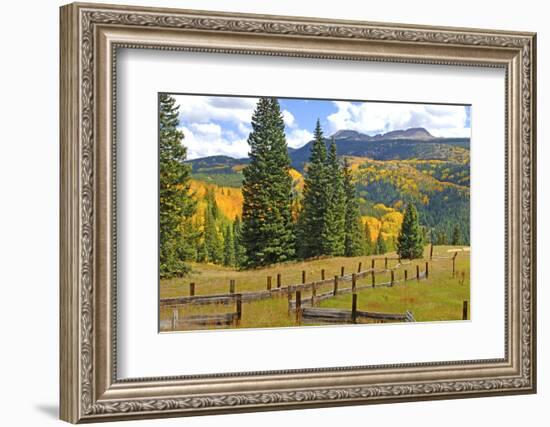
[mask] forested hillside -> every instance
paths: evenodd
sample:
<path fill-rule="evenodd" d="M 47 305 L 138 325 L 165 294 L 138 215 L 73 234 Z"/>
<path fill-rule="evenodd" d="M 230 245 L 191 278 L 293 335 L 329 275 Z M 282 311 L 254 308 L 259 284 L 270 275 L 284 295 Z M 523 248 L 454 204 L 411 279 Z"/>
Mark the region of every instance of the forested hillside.
<path fill-rule="evenodd" d="M 401 215 L 406 204 L 412 202 L 417 208 L 421 224 L 427 229 L 428 239 L 440 244 L 450 243 L 457 228 L 461 244 L 469 244 L 469 201 L 470 169 L 469 138 L 435 138 L 422 129 L 405 130 L 372 137 L 353 131 L 340 131 L 324 140 L 327 147 L 334 138 L 337 156 L 349 162 L 358 193 L 359 207 L 363 220 L 369 222 L 372 239 L 376 241 L 380 229 L 391 250 L 399 229 Z M 249 163 L 249 159 L 236 159 L 226 156 L 213 156 L 189 161 L 194 181 L 206 183 L 222 188 L 241 188 L 243 178 L 242 171 Z M 290 172 L 294 180 L 293 191 L 295 195 L 294 213 L 300 209 L 303 177 L 311 151 L 311 142 L 298 149 L 288 151 L 293 168 Z M 221 211 L 228 217 L 234 216 L 233 204 L 219 203 Z M 225 193 L 232 191 L 225 189 Z"/>

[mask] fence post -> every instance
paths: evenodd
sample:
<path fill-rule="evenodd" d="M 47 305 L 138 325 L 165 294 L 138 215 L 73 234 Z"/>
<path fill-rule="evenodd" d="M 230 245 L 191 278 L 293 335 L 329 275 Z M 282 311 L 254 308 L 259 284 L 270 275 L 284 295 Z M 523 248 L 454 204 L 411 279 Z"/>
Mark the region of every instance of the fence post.
<path fill-rule="evenodd" d="M 373 269 L 374 271 L 375 265 L 375 258 L 372 258 L 371 263 L 371 269 Z"/>
<path fill-rule="evenodd" d="M 408 272 L 406 268 L 404 271 L 404 281 L 406 282 L 408 279 Z"/>
<path fill-rule="evenodd" d="M 419 265 L 416 265 L 416 279 L 419 280 L 420 280 L 420 276 Z"/>
<path fill-rule="evenodd" d="M 305 284 L 306 282 L 306 271 L 304 270 L 302 270 L 302 284 Z"/>
<path fill-rule="evenodd" d="M 341 268 L 341 276 L 343 277 L 345 273 L 345 269 L 343 265 Z"/>
<path fill-rule="evenodd" d="M 454 279 L 455 275 L 455 262 L 458 252 L 455 252 L 455 253 L 452 259 L 453 264 L 452 269 L 452 276 Z"/>
<path fill-rule="evenodd" d="M 355 293 L 356 291 L 356 273 L 352 273 L 352 292 Z"/>
<path fill-rule="evenodd" d="M 430 250 L 430 261 L 433 257 L 433 243 L 431 243 Z"/>
<path fill-rule="evenodd" d="M 360 273 L 361 271 L 362 266 L 362 262 L 359 262 L 358 267 L 358 268 L 357 272 Z"/>
<path fill-rule="evenodd" d="M 390 273 L 391 273 L 391 277 L 390 286 L 393 286 L 394 282 L 394 270 L 391 270 Z"/>
<path fill-rule="evenodd" d="M 357 294 L 355 293 L 353 293 L 352 298 L 352 308 L 351 317 L 352 323 L 356 324 L 357 314 Z"/>
<path fill-rule="evenodd" d="M 467 320 L 468 318 L 468 301 L 463 301 L 463 309 L 462 320 Z"/>
<path fill-rule="evenodd" d="M 193 282 L 192 281 L 189 285 L 189 294 L 190 296 L 194 296 L 195 294 L 195 283 Z"/>
<path fill-rule="evenodd" d="M 287 293 L 288 309 L 288 313 L 290 316 L 291 310 L 292 292 L 292 290 L 290 286 L 288 286 L 287 289 Z"/>
<path fill-rule="evenodd" d="M 271 276 L 267 276 L 267 290 L 270 291 L 272 287 L 272 278 Z"/>
<path fill-rule="evenodd" d="M 316 293 L 317 295 L 316 288 L 316 283 L 313 283 L 312 285 L 312 289 L 311 306 L 314 307 L 315 307 L 316 303 Z"/>
<path fill-rule="evenodd" d="M 230 294 L 234 294 L 235 292 L 235 281 L 234 279 L 230 279 L 230 285 L 229 292 Z"/>
<path fill-rule="evenodd" d="M 333 295 L 336 296 L 338 291 L 338 276 L 335 276 L 334 279 L 334 284 Z"/>
<path fill-rule="evenodd" d="M 429 273 L 429 265 L 428 261 L 426 261 L 425 266 L 425 278 L 428 279 Z"/>
<path fill-rule="evenodd" d="M 281 286 L 281 275 L 279 272 L 277 275 L 277 288 L 280 288 Z"/>
<path fill-rule="evenodd" d="M 325 280 L 325 269 L 322 269 L 321 272 L 321 280 Z"/>
<path fill-rule="evenodd" d="M 176 308 L 174 308 L 172 314 L 172 330 L 176 330 L 178 322 L 179 312 L 180 311 Z"/>
<path fill-rule="evenodd" d="M 302 315 L 301 310 L 302 312 L 301 303 L 301 291 L 297 290 L 296 293 L 296 322 L 299 326 L 301 323 L 301 319 Z"/>
<path fill-rule="evenodd" d="M 237 294 L 236 297 L 236 305 L 237 321 L 237 325 L 235 325 L 239 327 L 242 316 L 242 296 L 241 294 Z"/>
<path fill-rule="evenodd" d="M 385 268 L 387 271 L 388 265 L 388 259 L 389 258 L 385 257 L 385 262 L 384 266 L 385 264 Z"/>

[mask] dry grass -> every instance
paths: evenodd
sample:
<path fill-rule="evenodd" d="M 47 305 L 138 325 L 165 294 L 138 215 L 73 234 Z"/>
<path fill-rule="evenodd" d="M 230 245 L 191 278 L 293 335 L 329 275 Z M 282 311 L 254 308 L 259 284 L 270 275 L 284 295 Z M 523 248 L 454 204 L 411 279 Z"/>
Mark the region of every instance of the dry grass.
<path fill-rule="evenodd" d="M 456 263 L 456 275 L 452 278 L 452 260 L 433 260 L 430 264 L 429 279 L 419 281 L 413 280 L 390 287 L 358 290 L 358 310 L 397 313 L 403 313 L 408 310 L 412 312 L 417 321 L 462 320 L 462 302 L 469 299 L 470 289 L 470 252 L 458 252 Z M 160 284 L 160 297 L 165 298 L 189 295 L 189 282 L 195 282 L 195 295 L 226 294 L 229 290 L 229 279 L 236 280 L 236 292 L 258 291 L 266 289 L 267 276 L 272 276 L 272 288 L 276 287 L 277 272 L 281 274 L 283 285 L 302 283 L 302 270 L 306 270 L 306 281 L 320 280 L 321 276 L 321 269 L 325 269 L 325 277 L 330 278 L 340 274 L 343 265 L 346 274 L 357 271 L 359 262 L 362 262 L 362 270 L 370 268 L 372 257 L 365 257 L 347 258 L 339 257 L 276 265 L 258 270 L 237 271 L 233 269 L 209 264 L 194 264 L 192 274 L 184 279 L 162 280 Z M 241 328 L 250 328 L 296 326 L 294 315 L 288 315 L 287 297 L 243 303 Z M 189 315 L 202 315 L 226 313 L 235 311 L 235 306 L 231 305 L 221 305 L 184 306 L 179 311 L 179 319 Z M 351 294 L 345 294 L 321 302 L 320 307 L 351 309 Z M 415 277 L 415 264 L 420 264 L 423 272 L 425 262 L 419 260 L 401 266 L 395 273 L 395 280 L 401 280 L 406 268 L 410 277 Z M 434 257 L 451 257 L 450 246 L 434 247 Z M 376 275 L 376 283 L 389 282 L 390 272 Z M 161 325 L 170 319 L 172 311 L 162 309 L 161 314 Z M 358 286 L 370 284 L 370 277 L 358 280 Z M 318 294 L 332 289 L 332 285 L 326 285 L 318 290 Z M 383 268 L 384 260 L 376 260 L 376 268 Z M 312 294 L 302 291 L 302 298 L 308 298 Z M 389 267 L 395 266 L 396 261 L 389 260 Z M 349 287 L 351 283 L 347 282 L 342 287 Z M 427 248 L 425 256 L 429 256 Z"/>

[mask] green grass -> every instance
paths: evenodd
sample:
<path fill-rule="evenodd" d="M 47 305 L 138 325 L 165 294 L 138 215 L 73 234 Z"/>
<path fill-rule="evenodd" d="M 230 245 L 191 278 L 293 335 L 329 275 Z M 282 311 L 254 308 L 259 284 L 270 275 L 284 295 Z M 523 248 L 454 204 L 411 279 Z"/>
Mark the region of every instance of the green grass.
<path fill-rule="evenodd" d="M 371 288 L 358 291 L 358 310 L 394 313 L 404 313 L 408 310 L 412 312 L 417 321 L 461 320 L 463 300 L 469 301 L 470 289 L 470 251 L 459 252 L 456 261 L 456 275 L 452 278 L 452 260 L 435 260 L 439 256 L 452 256 L 451 246 L 436 246 L 434 250 L 434 260 L 430 264 L 430 272 L 428 280 L 412 280 L 389 287 Z M 160 280 L 160 298 L 184 296 L 189 295 L 189 282 L 195 282 L 195 295 L 226 294 L 229 290 L 229 279 L 236 280 L 236 292 L 258 291 L 266 289 L 267 276 L 272 276 L 272 287 L 276 288 L 276 276 L 279 272 L 282 277 L 282 286 L 301 283 L 302 270 L 306 270 L 306 282 L 321 279 L 321 269 L 325 269 L 325 277 L 330 278 L 340 274 L 341 267 L 344 266 L 346 274 L 357 271 L 359 261 L 363 270 L 370 268 L 372 256 L 351 258 L 338 257 L 275 265 L 268 268 L 242 271 L 210 264 L 192 264 L 193 271 L 190 276 L 182 279 Z M 243 303 L 241 328 L 250 328 L 296 326 L 294 315 L 288 315 L 287 297 Z M 188 315 L 220 314 L 234 311 L 234 305 L 219 305 L 185 306 L 179 309 L 180 320 Z M 351 294 L 344 294 L 320 302 L 320 308 L 338 308 L 351 310 Z M 424 260 L 418 260 L 401 266 L 395 273 L 395 280 L 402 279 L 406 268 L 410 279 L 415 276 L 415 267 L 418 263 L 424 272 Z M 376 283 L 389 282 L 390 273 L 376 274 Z M 161 321 L 170 319 L 172 311 L 163 309 L 160 313 Z M 370 276 L 357 281 L 358 286 L 370 284 Z M 318 295 L 331 289 L 333 285 L 325 285 L 317 291 Z M 376 260 L 376 268 L 383 268 L 384 260 Z M 302 292 L 302 299 L 312 295 L 307 292 Z M 389 260 L 389 267 L 395 266 L 396 261 Z M 341 287 L 349 287 L 351 282 L 345 282 Z M 425 257 L 429 257 L 427 247 Z"/>

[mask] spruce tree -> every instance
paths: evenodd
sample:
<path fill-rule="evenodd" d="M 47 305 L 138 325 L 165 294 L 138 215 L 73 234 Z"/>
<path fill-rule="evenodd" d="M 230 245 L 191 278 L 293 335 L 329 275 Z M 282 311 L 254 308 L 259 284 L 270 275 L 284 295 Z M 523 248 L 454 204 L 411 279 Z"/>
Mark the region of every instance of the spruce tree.
<path fill-rule="evenodd" d="M 345 201 L 344 224 L 344 255 L 348 257 L 361 256 L 364 252 L 364 237 L 363 228 L 361 224 L 361 219 L 355 185 L 353 181 L 352 173 L 347 160 L 345 158 L 343 170 L 343 174 Z"/>
<path fill-rule="evenodd" d="M 326 198 L 327 210 L 326 214 L 325 227 L 322 234 L 323 250 L 325 255 L 340 256 L 344 255 L 345 243 L 345 213 L 346 199 L 344 189 L 343 176 L 342 169 L 337 158 L 336 145 L 334 138 L 333 138 L 330 145 L 327 160 L 328 186 L 326 192 Z"/>
<path fill-rule="evenodd" d="M 299 254 L 300 258 L 310 258 L 326 254 L 327 241 L 325 242 L 328 233 L 327 226 L 327 212 L 328 208 L 327 191 L 329 184 L 326 147 L 319 119 L 317 120 L 314 135 L 314 139 L 306 172 L 304 179 L 304 185 L 302 207 L 298 222 L 298 230 Z"/>
<path fill-rule="evenodd" d="M 214 193 L 210 190 L 208 190 L 205 198 L 207 203 L 204 218 L 204 241 L 207 259 L 208 262 L 220 264 L 223 260 L 223 243 L 218 231 L 216 217 L 214 216 L 218 214 L 218 209 L 215 200 Z"/>
<path fill-rule="evenodd" d="M 244 265 L 245 255 L 245 249 L 241 243 L 242 225 L 239 217 L 237 216 L 233 224 L 234 254 L 235 252 L 235 264 L 240 267 Z"/>
<path fill-rule="evenodd" d="M 460 230 L 458 225 L 456 223 L 453 229 L 451 241 L 451 245 L 460 245 L 462 242 Z"/>
<path fill-rule="evenodd" d="M 364 242 L 364 249 L 363 251 L 364 255 L 370 255 L 374 253 L 374 243 L 372 240 L 371 232 L 370 227 L 368 221 L 365 221 L 364 224 L 363 228 Z"/>
<path fill-rule="evenodd" d="M 278 101 L 274 98 L 260 98 L 252 118 L 252 131 L 248 138 L 250 163 L 243 171 L 243 208 L 241 241 L 245 249 L 245 258 L 244 262 L 247 267 L 262 266 L 294 259 L 295 254 L 295 238 L 291 215 L 292 193 L 292 179 L 290 173 L 290 162 L 284 130 L 284 122 Z"/>
<path fill-rule="evenodd" d="M 375 253 L 379 255 L 381 255 L 387 253 L 387 248 L 386 243 L 382 235 L 382 232 L 380 231 L 377 238 L 375 246 Z"/>
<path fill-rule="evenodd" d="M 416 208 L 413 203 L 409 203 L 406 208 L 401 229 L 398 236 L 397 249 L 400 258 L 407 259 L 412 259 L 421 258 L 423 255 L 423 233 L 418 221 L 418 214 Z"/>
<path fill-rule="evenodd" d="M 223 264 L 226 266 L 233 266 L 236 264 L 235 255 L 235 245 L 233 232 L 233 228 L 231 224 L 229 224 L 225 227 L 224 238 L 224 245 Z"/>
<path fill-rule="evenodd" d="M 159 235 L 160 242 L 159 255 L 159 268 L 161 277 L 165 278 L 183 275 L 189 271 L 189 266 L 183 261 L 195 258 L 194 239 L 188 238 L 192 230 L 189 223 L 196 209 L 196 203 L 189 192 L 190 167 L 184 163 L 186 159 L 186 149 L 182 144 L 184 135 L 177 127 L 179 122 L 178 113 L 179 108 L 174 97 L 166 94 L 160 94 L 159 123 Z"/>
<path fill-rule="evenodd" d="M 446 233 L 442 230 L 441 229 L 437 231 L 436 236 L 436 244 L 439 245 L 446 245 L 447 243 L 447 237 Z"/>

